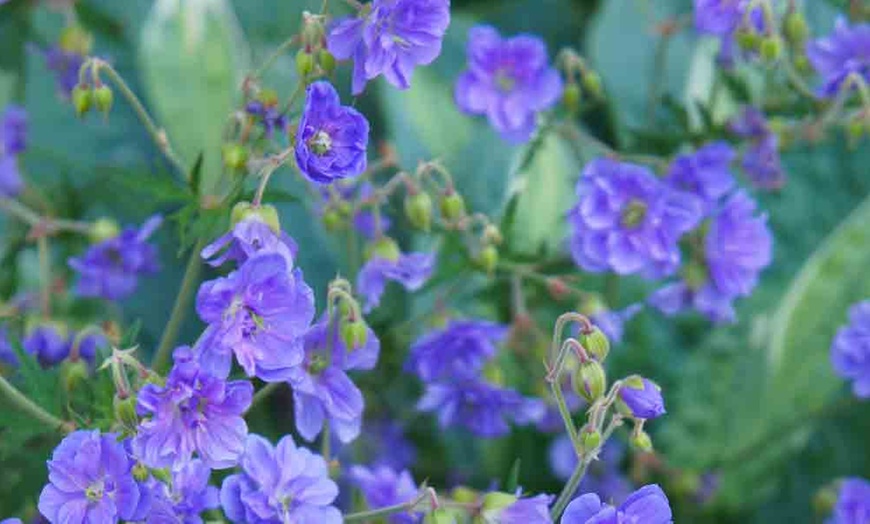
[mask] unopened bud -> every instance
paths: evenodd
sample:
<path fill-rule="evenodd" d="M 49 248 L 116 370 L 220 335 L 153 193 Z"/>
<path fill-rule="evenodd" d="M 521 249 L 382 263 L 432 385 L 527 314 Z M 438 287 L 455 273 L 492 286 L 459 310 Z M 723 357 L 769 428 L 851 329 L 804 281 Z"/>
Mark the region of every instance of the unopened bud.
<path fill-rule="evenodd" d="M 136 402 L 136 398 L 132 396 L 124 398 L 115 395 L 113 403 L 115 418 L 125 429 L 132 429 L 137 427 L 139 421 L 135 410 Z"/>
<path fill-rule="evenodd" d="M 301 78 L 305 78 L 314 70 L 315 61 L 312 54 L 304 49 L 300 49 L 296 56 L 296 69 L 298 74 Z"/>
<path fill-rule="evenodd" d="M 852 120 L 848 122 L 846 127 L 849 138 L 855 141 L 860 140 L 864 135 L 867 129 L 864 119 L 859 117 Z"/>
<path fill-rule="evenodd" d="M 367 342 L 368 330 L 366 324 L 361 320 L 352 321 L 344 322 L 341 327 L 341 336 L 346 348 L 350 351 L 363 346 Z"/>
<path fill-rule="evenodd" d="M 762 39 L 760 47 L 760 54 L 762 59 L 769 62 L 772 62 L 778 59 L 782 51 L 782 43 L 779 37 L 775 35 L 769 36 Z"/>
<path fill-rule="evenodd" d="M 369 246 L 369 258 L 377 257 L 392 261 L 398 260 L 401 255 L 401 252 L 397 243 L 391 237 L 382 236 Z"/>
<path fill-rule="evenodd" d="M 646 453 L 651 452 L 653 449 L 652 441 L 648 433 L 642 430 L 632 431 L 630 442 L 633 448 L 639 451 Z"/>
<path fill-rule="evenodd" d="M 601 77 L 596 71 L 588 70 L 582 75 L 582 84 L 584 89 L 591 95 L 596 98 L 601 98 L 603 95 L 603 90 Z"/>
<path fill-rule="evenodd" d="M 429 231 L 431 227 L 432 210 L 433 206 L 431 199 L 427 192 L 421 191 L 409 196 L 405 199 L 405 213 L 412 226 L 425 231 Z"/>
<path fill-rule="evenodd" d="M 483 231 L 483 237 L 484 241 L 497 245 L 499 245 L 503 242 L 503 238 L 501 233 L 498 227 L 493 224 L 487 224 Z"/>
<path fill-rule="evenodd" d="M 75 361 L 64 361 L 61 368 L 61 377 L 64 388 L 67 392 L 72 391 L 88 379 L 89 374 L 88 365 L 82 360 L 80 359 Z"/>
<path fill-rule="evenodd" d="M 598 361 L 591 359 L 581 363 L 573 376 L 572 384 L 575 392 L 591 403 L 598 399 L 605 393 L 607 382 L 605 371 Z"/>
<path fill-rule="evenodd" d="M 581 90 L 579 85 L 574 82 L 570 82 L 565 88 L 563 95 L 563 103 L 568 111 L 573 114 L 578 112 L 579 110 L 581 98 Z"/>
<path fill-rule="evenodd" d="M 786 38 L 794 45 L 800 45 L 805 42 L 809 35 L 809 30 L 807 22 L 803 14 L 798 11 L 794 11 L 785 18 L 784 30 Z"/>
<path fill-rule="evenodd" d="M 442 196 L 440 203 L 440 210 L 444 219 L 449 222 L 454 222 L 460 219 L 465 213 L 465 204 L 461 195 L 455 191 L 451 191 Z"/>
<path fill-rule="evenodd" d="M 246 167 L 249 155 L 248 147 L 238 143 L 228 143 L 223 146 L 222 153 L 224 165 L 231 170 L 238 171 L 242 170 Z"/>
<path fill-rule="evenodd" d="M 93 243 L 97 243 L 116 237 L 120 232 L 120 228 L 116 221 L 109 218 L 101 218 L 91 223 L 88 233 L 89 238 Z"/>
<path fill-rule="evenodd" d="M 101 85 L 93 90 L 93 98 L 94 104 L 97 110 L 105 114 L 108 114 L 112 107 L 113 103 L 113 92 L 109 86 L 105 85 Z"/>
<path fill-rule="evenodd" d="M 761 38 L 756 32 L 748 30 L 739 30 L 736 34 L 736 39 L 739 47 L 745 51 L 753 51 L 759 48 Z"/>
<path fill-rule="evenodd" d="M 479 267 L 484 271 L 488 273 L 493 273 L 498 264 L 499 256 L 497 248 L 492 245 L 487 245 L 482 248 L 477 257 L 476 261 Z"/>
<path fill-rule="evenodd" d="M 588 430 L 584 429 L 580 435 L 581 444 L 584 452 L 590 452 L 598 448 L 601 443 L 601 436 L 600 432 L 594 429 Z"/>
<path fill-rule="evenodd" d="M 588 333 L 581 333 L 580 341 L 590 356 L 600 362 L 604 362 L 610 350 L 610 343 L 608 338 L 597 326 L 593 326 L 592 330 Z"/>
<path fill-rule="evenodd" d="M 336 65 L 336 59 L 328 50 L 324 48 L 318 52 L 318 62 L 321 69 L 326 75 L 331 75 L 335 69 Z"/>
<path fill-rule="evenodd" d="M 467 504 L 473 504 L 477 502 L 479 496 L 478 492 L 470 488 L 463 486 L 456 486 L 451 492 L 451 498 L 458 503 Z"/>
<path fill-rule="evenodd" d="M 81 117 L 87 113 L 90 110 L 92 102 L 92 97 L 90 87 L 80 84 L 74 87 L 70 95 L 72 104 L 77 115 L 77 116 Z"/>
<path fill-rule="evenodd" d="M 342 214 L 336 209 L 329 209 L 325 210 L 322 216 L 322 221 L 326 230 L 330 232 L 335 232 L 341 230 L 346 224 Z"/>
<path fill-rule="evenodd" d="M 150 473 L 148 469 L 143 463 L 137 462 L 132 469 L 132 475 L 136 481 L 141 482 L 147 481 L 150 476 Z"/>

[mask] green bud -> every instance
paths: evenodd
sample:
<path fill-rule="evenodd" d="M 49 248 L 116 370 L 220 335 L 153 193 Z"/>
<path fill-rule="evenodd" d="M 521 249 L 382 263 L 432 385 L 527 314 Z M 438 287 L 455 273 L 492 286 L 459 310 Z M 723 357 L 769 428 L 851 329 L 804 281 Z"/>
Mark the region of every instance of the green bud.
<path fill-rule="evenodd" d="M 736 33 L 736 39 L 739 47 L 745 51 L 753 51 L 759 48 L 761 40 L 759 34 L 753 31 L 741 30 Z"/>
<path fill-rule="evenodd" d="M 804 16 L 801 12 L 794 11 L 786 17 L 784 28 L 785 36 L 792 44 L 799 45 L 806 41 L 809 35 L 809 30 L 808 25 Z"/>
<path fill-rule="evenodd" d="M 172 476 L 170 470 L 166 468 L 159 468 L 157 469 L 151 469 L 150 472 L 153 477 L 163 483 L 171 486 L 172 480 Z"/>
<path fill-rule="evenodd" d="M 409 195 L 405 200 L 405 213 L 412 226 L 425 231 L 429 231 L 431 227 L 432 211 L 433 205 L 428 193 L 421 191 L 415 194 Z"/>
<path fill-rule="evenodd" d="M 362 347 L 367 342 L 368 331 L 365 322 L 359 320 L 353 321 L 343 322 L 340 331 L 341 336 L 346 348 L 350 351 Z"/>
<path fill-rule="evenodd" d="M 247 147 L 238 143 L 228 143 L 223 146 L 222 153 L 224 165 L 231 170 L 238 171 L 242 170 L 246 167 L 249 155 L 249 151 Z"/>
<path fill-rule="evenodd" d="M 115 395 L 113 403 L 115 418 L 124 428 L 133 429 L 138 425 L 138 418 L 135 410 L 136 402 L 136 398 L 132 396 L 123 399 Z"/>
<path fill-rule="evenodd" d="M 802 74 L 806 74 L 812 72 L 813 69 L 809 61 L 808 57 L 804 54 L 800 54 L 795 56 L 793 61 L 795 69 Z"/>
<path fill-rule="evenodd" d="M 583 74 L 582 79 L 583 88 L 595 98 L 601 98 L 603 95 L 602 79 L 598 73 L 589 69 Z"/>
<path fill-rule="evenodd" d="M 579 85 L 571 81 L 565 88 L 563 95 L 563 103 L 570 113 L 575 113 L 579 110 L 581 98 L 581 90 Z"/>
<path fill-rule="evenodd" d="M 336 65 L 336 59 L 328 50 L 324 48 L 319 51 L 318 56 L 318 62 L 321 69 L 326 75 L 331 75 L 335 69 Z"/>
<path fill-rule="evenodd" d="M 113 92 L 109 86 L 105 85 L 102 85 L 96 88 L 92 91 L 94 104 L 97 110 L 105 114 L 108 114 L 113 104 Z"/>
<path fill-rule="evenodd" d="M 120 227 L 115 220 L 108 218 L 101 218 L 91 223 L 88 233 L 91 242 L 97 243 L 116 237 L 120 232 Z"/>
<path fill-rule="evenodd" d="M 583 333 L 581 336 L 580 341 L 589 354 L 599 362 L 604 362 L 607 357 L 610 350 L 610 343 L 607 337 L 597 326 L 593 326 L 591 333 Z"/>
<path fill-rule="evenodd" d="M 456 486 L 451 492 L 451 498 L 455 501 L 464 504 L 473 504 L 477 502 L 479 496 L 478 492 L 470 488 L 463 486 Z"/>
<path fill-rule="evenodd" d="M 397 261 L 401 254 L 398 244 L 391 237 L 382 236 L 369 246 L 368 250 L 369 258 L 377 257 L 392 261 Z"/>
<path fill-rule="evenodd" d="M 577 370 L 573 376 L 572 384 L 575 392 L 591 403 L 601 397 L 605 392 L 607 385 L 607 381 L 605 371 L 598 361 L 589 359 L 585 362 L 581 362 Z"/>
<path fill-rule="evenodd" d="M 314 70 L 315 61 L 312 54 L 304 49 L 300 49 L 296 56 L 296 66 L 297 72 L 301 78 L 305 78 Z"/>
<path fill-rule="evenodd" d="M 249 202 L 242 201 L 237 203 L 233 208 L 231 212 L 231 227 L 248 218 L 253 217 L 269 226 L 274 233 L 279 234 L 281 230 L 280 225 L 280 221 L 277 210 L 274 206 L 266 204 L 255 207 Z"/>
<path fill-rule="evenodd" d="M 779 37 L 775 35 L 769 36 L 762 39 L 760 47 L 760 54 L 762 59 L 769 62 L 773 62 L 780 57 L 782 50 L 782 43 Z"/>
<path fill-rule="evenodd" d="M 813 497 L 812 503 L 815 511 L 819 514 L 825 515 L 830 513 L 835 506 L 839 497 L 837 487 L 832 484 L 831 485 L 827 485 L 818 490 Z"/>
<path fill-rule="evenodd" d="M 585 429 L 580 433 L 580 438 L 584 453 L 597 449 L 601 443 L 601 435 L 599 431 L 592 429 L 590 432 Z"/>
<path fill-rule="evenodd" d="M 457 522 L 455 515 L 448 509 L 444 508 L 439 508 L 426 515 L 424 519 L 424 524 L 456 524 Z"/>
<path fill-rule="evenodd" d="M 91 91 L 89 87 L 85 85 L 79 84 L 74 87 L 70 95 L 73 106 L 77 116 L 81 117 L 90 110 L 92 101 Z"/>
<path fill-rule="evenodd" d="M 65 391 L 69 392 L 77 388 L 82 383 L 88 379 L 89 373 L 87 364 L 83 360 L 79 359 L 73 362 L 68 360 L 63 362 L 60 373 L 61 373 L 61 378 Z"/>
<path fill-rule="evenodd" d="M 856 141 L 861 139 L 866 131 L 866 126 L 864 120 L 860 118 L 856 118 L 848 122 L 846 127 L 849 138 Z"/>
<path fill-rule="evenodd" d="M 66 52 L 84 56 L 89 54 L 91 50 L 93 41 L 92 35 L 88 31 L 76 24 L 72 24 L 63 29 L 59 36 L 58 47 Z"/>
<path fill-rule="evenodd" d="M 442 196 L 440 203 L 440 210 L 443 217 L 446 221 L 453 222 L 459 220 L 465 213 L 465 205 L 464 200 L 460 194 L 454 191 L 452 191 Z"/>
<path fill-rule="evenodd" d="M 488 273 L 493 273 L 498 264 L 499 256 L 497 248 L 491 244 L 483 247 L 477 257 L 477 265 L 483 270 Z"/>
<path fill-rule="evenodd" d="M 493 511 L 497 511 L 507 507 L 513 504 L 517 501 L 517 496 L 508 493 L 500 492 L 491 492 L 484 495 L 483 500 L 482 509 L 484 512 Z"/>
<path fill-rule="evenodd" d="M 701 486 L 701 479 L 699 473 L 688 470 L 677 473 L 675 481 L 673 484 L 673 489 L 675 493 L 681 496 L 691 496 L 697 493 Z"/>
<path fill-rule="evenodd" d="M 334 232 L 341 230 L 346 224 L 342 214 L 337 210 L 331 208 L 324 211 L 322 218 L 322 221 L 327 231 Z"/>
<path fill-rule="evenodd" d="M 137 462 L 132 469 L 132 474 L 135 480 L 139 482 L 143 482 L 147 481 L 150 476 L 150 473 L 148 469 L 143 463 Z"/>
<path fill-rule="evenodd" d="M 646 453 L 651 452 L 653 449 L 652 441 L 649 435 L 643 430 L 633 431 L 630 438 L 630 443 L 634 449 Z"/>

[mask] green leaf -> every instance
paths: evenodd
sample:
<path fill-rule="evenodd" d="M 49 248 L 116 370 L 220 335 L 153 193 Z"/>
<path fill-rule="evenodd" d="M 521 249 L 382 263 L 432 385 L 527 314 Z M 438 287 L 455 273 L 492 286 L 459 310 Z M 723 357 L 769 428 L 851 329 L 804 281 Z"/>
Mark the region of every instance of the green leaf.
<path fill-rule="evenodd" d="M 170 140 L 185 164 L 192 165 L 200 151 L 205 156 L 201 186 L 203 194 L 218 194 L 225 181 L 221 161 L 221 148 L 224 127 L 229 115 L 234 108 L 243 73 L 249 69 L 246 44 L 229 2 L 222 0 L 206 2 L 202 0 L 157 0 L 142 30 L 140 44 L 140 63 L 143 75 L 143 82 L 156 113 L 158 123 L 165 127 Z"/>
<path fill-rule="evenodd" d="M 189 175 L 189 185 L 191 190 L 194 195 L 200 195 L 203 160 L 204 156 L 201 150 L 197 156 Z"/>
<path fill-rule="evenodd" d="M 521 458 L 518 457 L 514 462 L 505 481 L 504 486 L 504 491 L 510 493 L 515 492 L 519 484 L 519 477 L 521 465 Z"/>

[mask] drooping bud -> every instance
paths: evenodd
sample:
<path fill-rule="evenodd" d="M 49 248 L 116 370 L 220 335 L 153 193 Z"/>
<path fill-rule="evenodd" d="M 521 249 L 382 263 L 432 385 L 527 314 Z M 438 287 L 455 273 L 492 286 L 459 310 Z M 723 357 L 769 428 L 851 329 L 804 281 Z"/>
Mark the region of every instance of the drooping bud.
<path fill-rule="evenodd" d="M 238 143 L 226 143 L 222 149 L 222 154 L 224 165 L 229 169 L 236 171 L 242 170 L 246 167 L 249 156 L 249 151 L 247 147 Z"/>
<path fill-rule="evenodd" d="M 778 59 L 782 51 L 782 43 L 780 38 L 775 35 L 764 37 L 761 42 L 760 51 L 761 58 L 765 61 L 772 62 Z"/>
<path fill-rule="evenodd" d="M 90 226 L 88 233 L 91 242 L 97 243 L 116 237 L 120 232 L 120 227 L 117 222 L 110 218 L 104 218 L 106 217 L 95 220 Z"/>
<path fill-rule="evenodd" d="M 109 86 L 104 84 L 93 89 L 93 98 L 94 104 L 97 110 L 105 114 L 108 114 L 112 107 L 113 103 L 113 92 Z"/>
<path fill-rule="evenodd" d="M 563 103 L 568 111 L 573 114 L 576 114 L 579 110 L 581 98 L 581 90 L 579 85 L 572 81 L 571 83 L 567 84 L 563 93 Z"/>
<path fill-rule="evenodd" d="M 652 440 L 648 434 L 641 429 L 639 430 L 633 431 L 630 437 L 630 443 L 633 448 L 639 451 L 646 453 L 651 452 L 653 448 Z"/>
<path fill-rule="evenodd" d="M 430 196 L 424 191 L 420 191 L 406 197 L 404 205 L 406 215 L 411 225 L 424 231 L 429 231 L 431 227 L 432 211 L 433 205 Z"/>
<path fill-rule="evenodd" d="M 77 116 L 81 117 L 87 113 L 90 110 L 92 102 L 92 94 L 90 89 L 87 85 L 79 84 L 73 88 L 70 96 L 72 104 L 77 115 Z"/>
<path fill-rule="evenodd" d="M 582 84 L 584 89 L 591 95 L 596 98 L 601 98 L 603 94 L 602 80 L 600 76 L 596 71 L 588 70 L 582 75 Z"/>
<path fill-rule="evenodd" d="M 315 60 L 312 54 L 308 51 L 304 49 L 300 49 L 296 55 L 296 68 L 298 75 L 302 78 L 306 78 L 314 70 Z"/>
<path fill-rule="evenodd" d="M 482 248 L 477 257 L 476 262 L 481 269 L 488 273 L 493 273 L 498 264 L 499 256 L 497 248 L 492 245 L 487 245 Z"/>
<path fill-rule="evenodd" d="M 784 26 L 784 33 L 789 42 L 796 46 L 799 46 L 805 42 L 809 35 L 809 30 L 807 22 L 803 14 L 798 11 L 792 11 L 786 18 Z"/>
<path fill-rule="evenodd" d="M 330 232 L 335 232 L 343 229 L 346 223 L 340 211 L 330 207 L 323 212 L 322 219 L 323 224 L 326 230 Z"/>
<path fill-rule="evenodd" d="M 739 30 L 736 34 L 736 39 L 739 47 L 745 51 L 753 51 L 759 48 L 761 41 L 761 37 L 755 31 L 747 30 Z"/>
<path fill-rule="evenodd" d="M 440 202 L 440 210 L 444 219 L 449 222 L 455 222 L 464 216 L 465 212 L 465 205 L 464 200 L 460 194 L 453 190 L 451 190 L 443 195 Z"/>
<path fill-rule="evenodd" d="M 369 246 L 368 250 L 369 258 L 377 257 L 392 261 L 398 260 L 401 255 L 401 252 L 397 243 L 391 238 L 386 236 L 382 236 Z"/>
<path fill-rule="evenodd" d="M 231 212 L 231 228 L 240 222 L 251 217 L 255 218 L 269 226 L 274 233 L 279 234 L 281 230 L 280 221 L 277 210 L 274 206 L 264 204 L 256 207 L 249 202 L 242 201 L 237 203 L 233 208 Z"/>
<path fill-rule="evenodd" d="M 666 413 L 663 397 L 659 386 L 647 379 L 635 375 L 623 380 L 622 385 L 619 391 L 619 396 L 622 406 L 627 412 L 628 415 L 637 419 L 651 419 L 656 418 Z"/>
<path fill-rule="evenodd" d="M 610 350 L 610 343 L 608 338 L 597 326 L 593 326 L 592 330 L 588 333 L 582 332 L 580 338 L 580 342 L 590 355 L 599 362 L 604 362 L 608 355 Z"/>
<path fill-rule="evenodd" d="M 89 374 L 88 365 L 82 360 L 80 359 L 75 361 L 63 361 L 61 368 L 61 379 L 64 389 L 68 392 L 72 391 L 88 379 Z"/>
<path fill-rule="evenodd" d="M 136 403 L 136 399 L 133 395 L 126 398 L 122 398 L 116 395 L 114 398 L 113 405 L 115 417 L 118 422 L 127 430 L 134 430 L 137 426 L 139 422 L 135 409 Z"/>
<path fill-rule="evenodd" d="M 347 321 L 343 322 L 340 330 L 343 341 L 348 351 L 353 351 L 354 349 L 362 347 L 367 342 L 368 330 L 366 324 L 361 320 L 356 320 L 354 321 Z"/>
<path fill-rule="evenodd" d="M 327 76 L 332 74 L 335 69 L 336 65 L 336 59 L 327 49 L 323 48 L 318 53 L 318 63 L 321 69 Z"/>
<path fill-rule="evenodd" d="M 605 371 L 598 361 L 591 359 L 581 363 L 573 376 L 572 384 L 575 392 L 591 403 L 604 395 L 607 385 L 607 381 Z"/>

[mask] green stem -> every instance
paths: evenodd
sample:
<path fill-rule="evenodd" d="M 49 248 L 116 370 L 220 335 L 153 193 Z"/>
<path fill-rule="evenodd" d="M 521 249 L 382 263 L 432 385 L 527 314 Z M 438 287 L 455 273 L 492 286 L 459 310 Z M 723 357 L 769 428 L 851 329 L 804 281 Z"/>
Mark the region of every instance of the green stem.
<path fill-rule="evenodd" d="M 167 367 L 171 351 L 176 341 L 181 326 L 187 314 L 193 294 L 198 283 L 202 265 L 199 254 L 206 244 L 206 240 L 201 238 L 193 248 L 169 319 L 163 332 L 151 366 L 154 371 L 161 372 Z"/>
<path fill-rule="evenodd" d="M 321 454 L 324 459 L 328 465 L 330 461 L 331 449 L 331 445 L 330 422 L 328 418 L 325 418 L 321 435 Z"/>
<path fill-rule="evenodd" d="M 108 63 L 102 60 L 94 58 L 95 67 L 106 75 L 117 87 L 133 108 L 141 122 L 160 151 L 173 166 L 186 180 L 189 174 L 187 169 L 175 154 L 165 131 L 157 126 L 137 96 L 114 68 Z"/>
<path fill-rule="evenodd" d="M 255 393 L 252 399 L 251 405 L 249 409 L 252 409 L 258 404 L 270 396 L 281 385 L 285 383 L 281 382 L 273 382 L 268 384 Z"/>
<path fill-rule="evenodd" d="M 551 516 L 553 521 L 557 521 L 575 493 L 587 470 L 591 461 L 591 454 L 583 457 L 578 463 L 560 494 L 551 510 Z"/>
<path fill-rule="evenodd" d="M 561 386 L 561 372 L 558 372 L 555 381 L 550 384 L 552 393 L 556 401 L 558 409 L 563 421 L 575 452 L 580 449 L 580 443 L 578 439 L 577 431 L 563 394 Z"/>
<path fill-rule="evenodd" d="M 16 200 L 0 197 L 0 209 L 23 222 L 31 226 L 44 226 L 49 233 L 53 233 L 57 231 L 67 231 L 82 234 L 88 234 L 90 230 L 90 225 L 85 222 L 44 217 L 30 208 Z"/>
<path fill-rule="evenodd" d="M 61 432 L 65 434 L 74 430 L 74 424 L 64 421 L 48 412 L 35 403 L 5 379 L 4 377 L 0 376 L 0 395 L 4 396 L 14 407 L 50 428 Z"/>
<path fill-rule="evenodd" d="M 363 522 L 385 517 L 410 510 L 417 501 L 412 501 L 367 511 L 348 514 L 344 516 L 344 522 Z"/>

